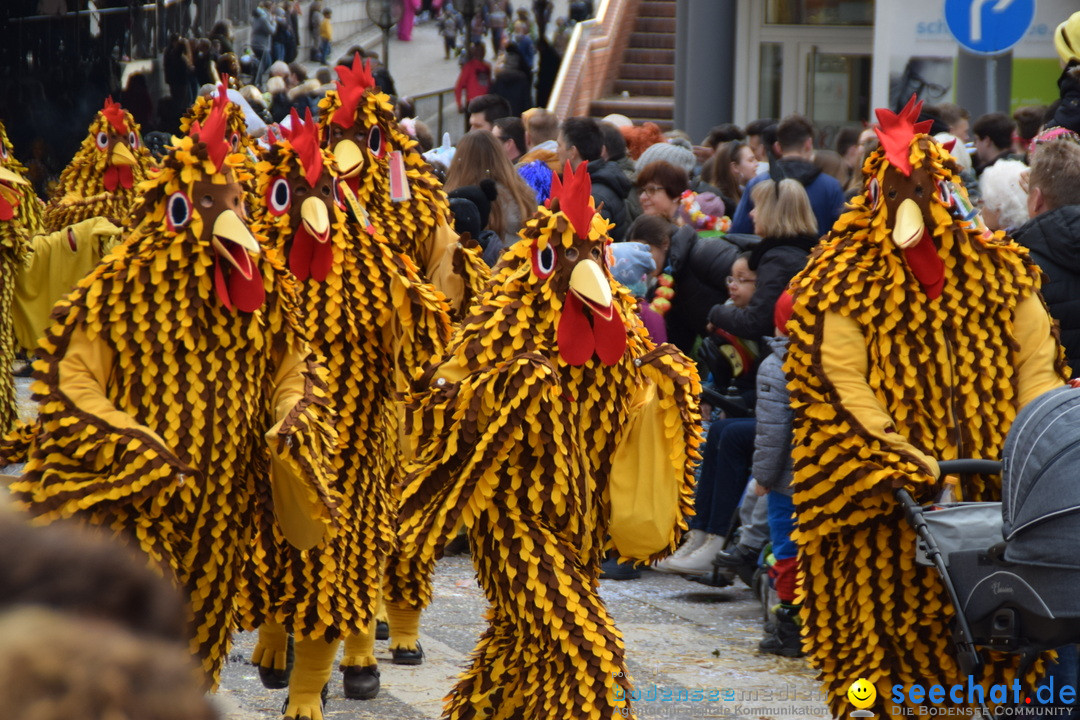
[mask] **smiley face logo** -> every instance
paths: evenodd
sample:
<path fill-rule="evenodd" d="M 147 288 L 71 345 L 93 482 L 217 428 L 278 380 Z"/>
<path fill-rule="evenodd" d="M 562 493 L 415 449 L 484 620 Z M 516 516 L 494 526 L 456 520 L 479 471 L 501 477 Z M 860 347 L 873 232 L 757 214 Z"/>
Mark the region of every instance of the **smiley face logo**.
<path fill-rule="evenodd" d="M 876 699 L 876 689 L 869 681 L 863 678 L 859 678 L 848 687 L 847 694 L 847 698 L 856 708 L 865 709 L 871 706 Z"/>

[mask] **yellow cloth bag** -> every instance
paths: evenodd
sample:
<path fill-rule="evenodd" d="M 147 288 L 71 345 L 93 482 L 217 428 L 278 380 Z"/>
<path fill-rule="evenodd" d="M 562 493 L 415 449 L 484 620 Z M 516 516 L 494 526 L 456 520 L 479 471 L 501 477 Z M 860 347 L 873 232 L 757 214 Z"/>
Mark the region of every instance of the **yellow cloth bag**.
<path fill-rule="evenodd" d="M 646 560 L 671 545 L 679 513 L 679 492 L 683 469 L 671 461 L 678 438 L 669 438 L 665 428 L 664 413 L 655 383 L 648 381 L 640 391 L 630 409 L 632 416 L 629 427 L 614 454 L 609 482 L 610 517 L 608 531 L 617 550 L 625 557 Z"/>

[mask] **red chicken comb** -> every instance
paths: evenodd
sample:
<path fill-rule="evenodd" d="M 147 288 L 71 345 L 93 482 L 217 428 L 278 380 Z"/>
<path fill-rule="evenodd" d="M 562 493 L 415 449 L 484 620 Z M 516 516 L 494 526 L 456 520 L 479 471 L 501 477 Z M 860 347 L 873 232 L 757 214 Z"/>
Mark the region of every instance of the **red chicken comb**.
<path fill-rule="evenodd" d="M 553 173 L 550 194 L 550 200 L 559 199 L 559 209 L 570 221 L 578 235 L 587 238 L 592 219 L 596 212 L 592 203 L 591 190 L 591 179 L 585 162 L 580 163 L 576 173 L 567 160 L 562 178 Z"/>
<path fill-rule="evenodd" d="M 294 107 L 290 111 L 291 120 L 290 127 L 285 131 L 284 136 L 291 144 L 295 150 L 300 160 L 304 175 L 310 185 L 314 186 L 322 172 L 323 160 L 319 144 L 319 135 L 318 126 L 312 117 L 310 108 L 305 109 L 305 117 L 302 122 L 296 110 Z"/>
<path fill-rule="evenodd" d="M 349 127 L 353 124 L 357 107 L 365 91 L 376 86 L 371 69 L 371 64 L 369 60 L 361 60 L 360 53 L 355 53 L 352 66 L 340 65 L 336 67 L 339 78 L 337 85 L 337 90 L 341 105 L 334 113 L 331 121 L 343 127 Z"/>
<path fill-rule="evenodd" d="M 904 109 L 898 114 L 883 108 L 876 109 L 876 114 L 880 124 L 875 130 L 889 162 L 906 176 L 910 176 L 912 169 L 910 161 L 910 144 L 915 135 L 927 133 L 933 124 L 932 120 L 917 122 L 922 106 L 922 102 L 914 92 Z"/>
<path fill-rule="evenodd" d="M 217 170 L 221 170 L 225 159 L 229 153 L 231 148 L 229 143 L 226 139 L 226 129 L 227 125 L 226 110 L 229 100 L 227 94 L 227 76 L 222 74 L 222 84 L 213 100 L 212 110 L 202 125 L 196 121 L 192 125 L 190 133 L 193 138 L 197 134 L 200 141 L 206 144 L 209 155 Z"/>
<path fill-rule="evenodd" d="M 124 109 L 109 96 L 105 100 L 102 114 L 118 134 L 125 135 L 129 132 L 126 123 Z"/>

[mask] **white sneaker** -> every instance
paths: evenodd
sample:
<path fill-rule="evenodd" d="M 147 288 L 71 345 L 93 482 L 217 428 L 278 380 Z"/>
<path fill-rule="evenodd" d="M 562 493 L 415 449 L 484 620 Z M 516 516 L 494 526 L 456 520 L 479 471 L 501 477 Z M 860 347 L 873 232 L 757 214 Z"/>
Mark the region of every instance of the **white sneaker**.
<path fill-rule="evenodd" d="M 666 572 L 695 576 L 703 576 L 712 572 L 714 559 L 725 543 L 725 537 L 709 534 L 700 546 L 688 555 L 682 558 L 673 558 L 667 566 Z"/>
<path fill-rule="evenodd" d="M 653 564 L 651 569 L 661 572 L 678 572 L 670 568 L 671 562 L 683 560 L 689 556 L 706 542 L 711 537 L 715 537 L 702 530 L 691 529 L 684 535 L 682 545 L 670 556 Z"/>

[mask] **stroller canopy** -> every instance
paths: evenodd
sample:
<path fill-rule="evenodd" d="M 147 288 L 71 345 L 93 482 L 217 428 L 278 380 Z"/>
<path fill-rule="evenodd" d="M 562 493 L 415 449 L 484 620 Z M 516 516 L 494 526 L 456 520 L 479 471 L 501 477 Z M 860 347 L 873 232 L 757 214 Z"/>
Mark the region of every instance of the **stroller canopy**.
<path fill-rule="evenodd" d="M 1080 568 L 1080 388 L 1062 387 L 1043 394 L 1020 411 L 1005 441 L 1002 462 L 1002 496 L 1003 532 L 1007 542 L 1005 557 L 1007 561 L 1052 567 Z"/>

